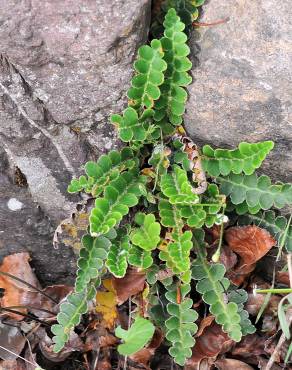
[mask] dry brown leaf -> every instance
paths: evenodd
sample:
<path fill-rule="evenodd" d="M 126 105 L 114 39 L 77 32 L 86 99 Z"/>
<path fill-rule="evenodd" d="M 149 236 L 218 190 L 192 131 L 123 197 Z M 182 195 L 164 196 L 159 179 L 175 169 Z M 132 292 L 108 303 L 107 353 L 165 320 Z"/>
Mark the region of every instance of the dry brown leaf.
<path fill-rule="evenodd" d="M 0 321 L 0 358 L 4 360 L 15 360 L 22 351 L 25 345 L 26 341 L 25 337 L 21 333 L 19 329 L 15 326 L 7 325 Z M 4 347 L 11 352 L 9 352 L 3 349 Z M 10 353 L 13 352 L 14 354 Z"/>
<path fill-rule="evenodd" d="M 265 354 L 264 346 L 265 344 L 265 337 L 263 337 L 255 333 L 254 334 L 248 335 L 243 337 L 240 343 L 237 343 L 235 347 L 234 346 L 231 353 L 233 357 L 239 358 L 251 364 L 257 364 L 258 362 L 258 357 Z"/>
<path fill-rule="evenodd" d="M 99 347 L 101 349 L 115 346 L 118 342 L 118 339 L 107 331 L 105 328 L 99 325 L 96 329 L 90 330 L 90 331 L 86 333 L 85 349 L 85 353 L 86 352 L 94 350 L 97 351 Z"/>
<path fill-rule="evenodd" d="M 196 339 L 196 343 L 192 351 L 192 357 L 188 359 L 184 370 L 192 370 L 196 368 L 200 364 L 203 359 L 210 359 L 209 365 L 210 364 L 214 363 L 219 353 L 223 353 L 227 352 L 231 348 L 234 343 L 234 341 L 229 338 L 227 334 L 223 332 L 221 326 L 213 321 L 210 326 L 206 326 L 202 333 L 200 337 Z"/>
<path fill-rule="evenodd" d="M 138 269 L 129 268 L 124 278 L 119 279 L 117 278 L 113 278 L 113 286 L 116 292 L 117 296 L 117 301 L 119 305 L 120 305 L 126 301 L 132 296 L 138 294 L 144 290 L 145 280 L 145 273 L 137 270 Z"/>
<path fill-rule="evenodd" d="M 289 274 L 288 272 L 284 272 L 280 271 L 276 273 L 276 279 L 277 283 L 280 283 L 289 287 L 290 285 Z"/>
<path fill-rule="evenodd" d="M 205 329 L 206 328 L 211 325 L 215 318 L 214 316 L 210 315 L 202 319 L 199 325 L 198 330 L 195 336 L 198 337 L 200 337 Z"/>
<path fill-rule="evenodd" d="M 253 367 L 252 367 L 245 363 L 241 361 L 233 359 L 220 359 L 215 362 L 215 366 L 220 370 L 253 370 Z"/>
<path fill-rule="evenodd" d="M 225 238 L 230 248 L 241 257 L 240 266 L 251 265 L 255 263 L 265 255 L 272 247 L 276 245 L 276 241 L 270 234 L 267 230 L 258 227 L 253 225 L 254 226 L 233 227 L 229 228 L 225 233 Z"/>
<path fill-rule="evenodd" d="M 245 279 L 248 274 L 254 270 L 256 262 L 264 256 L 276 243 L 275 239 L 269 234 L 269 232 L 256 226 L 247 226 L 239 227 L 230 227 L 225 233 L 225 239 L 233 252 L 237 253 L 240 257 L 239 265 L 231 272 L 230 272 L 228 276 L 235 285 L 240 285 Z"/>
<path fill-rule="evenodd" d="M 227 272 L 233 268 L 237 263 L 238 258 L 236 254 L 226 245 L 224 245 L 221 250 L 219 262 L 223 264 L 225 267 Z"/>
<path fill-rule="evenodd" d="M 25 370 L 27 369 L 23 361 L 21 360 L 6 360 L 4 361 L 0 361 L 0 370 Z"/>
<path fill-rule="evenodd" d="M 0 300 L 1 307 L 13 306 L 32 305 L 32 302 L 40 299 L 40 293 L 27 286 L 22 283 L 0 274 L 0 287 L 5 289 L 4 295 Z M 17 253 L 5 257 L 0 267 L 0 271 L 12 274 L 13 275 L 40 289 L 40 285 L 29 264 L 30 257 L 28 253 Z M 22 320 L 23 316 L 11 313 L 7 313 L 7 315 L 16 320 Z M 27 313 L 27 309 L 18 309 L 19 312 Z"/>

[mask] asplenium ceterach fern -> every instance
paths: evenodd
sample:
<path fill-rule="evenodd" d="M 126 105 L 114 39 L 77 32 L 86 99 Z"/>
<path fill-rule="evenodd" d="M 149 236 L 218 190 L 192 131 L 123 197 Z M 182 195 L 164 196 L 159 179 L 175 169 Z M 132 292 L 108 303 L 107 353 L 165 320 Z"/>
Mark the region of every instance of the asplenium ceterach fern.
<path fill-rule="evenodd" d="M 192 11 L 202 4 L 202 0 L 192 1 L 169 1 L 162 3 L 165 14 L 162 37 L 140 48 L 134 67 L 135 72 L 128 92 L 129 104 L 122 114 L 114 114 L 111 118 L 119 137 L 127 145 L 120 151 L 113 151 L 85 164 L 85 175 L 73 180 L 67 189 L 71 193 L 84 191 L 95 197 L 95 203 L 90 215 L 88 234 L 82 238 L 82 246 L 77 264 L 78 268 L 74 291 L 61 306 L 57 319 L 58 323 L 52 327 L 56 352 L 60 351 L 69 339 L 72 331 L 88 308 L 88 300 L 93 299 L 103 276 L 110 274 L 116 278 L 125 277 L 128 266 L 147 272 L 149 298 L 145 314 L 164 331 L 170 354 L 178 364 L 183 365 L 191 355 L 195 340 L 197 313 L 193 308 L 192 291 L 197 290 L 207 308 L 231 339 L 240 341 L 242 336 L 255 331 L 244 308 L 245 295 L 235 289 L 225 275 L 226 271 L 222 264 L 210 262 L 206 249 L 203 229 L 223 222 L 228 210 L 236 211 L 241 215 L 240 222 L 259 224 L 269 230 L 280 241 L 285 239 L 287 250 L 291 250 L 292 232 L 285 217 L 275 215 L 274 211 L 258 212 L 274 207 L 278 209 L 292 202 L 291 185 L 279 183 L 273 185 L 267 176 L 258 176 L 254 173 L 273 147 L 273 143 L 269 141 L 258 143 L 240 143 L 236 150 L 214 149 L 208 145 L 203 147 L 202 154 L 197 150 L 194 156 L 192 150 L 197 147 L 186 135 L 181 125 L 187 97 L 185 87 L 192 81 L 188 72 L 191 68 L 184 23 L 177 14 L 176 10 L 188 20 Z M 152 328 L 150 322 L 138 317 L 133 326 L 127 331 L 119 329 L 116 334 L 125 341 L 126 352 L 119 346 L 121 353 L 129 355 L 140 348 L 135 341 L 135 328 L 142 324 Z M 203 176 L 196 177 L 196 172 L 201 170 L 192 161 L 199 156 L 205 173 L 210 176 L 210 184 L 198 192 L 198 186 Z M 186 139 L 190 145 L 184 145 Z"/>

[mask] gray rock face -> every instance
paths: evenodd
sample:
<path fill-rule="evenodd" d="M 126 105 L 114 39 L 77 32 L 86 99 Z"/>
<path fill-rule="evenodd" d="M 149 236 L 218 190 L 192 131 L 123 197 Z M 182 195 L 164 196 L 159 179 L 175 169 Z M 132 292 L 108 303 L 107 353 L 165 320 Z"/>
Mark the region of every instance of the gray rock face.
<path fill-rule="evenodd" d="M 193 70 L 194 81 L 189 90 L 190 95 L 185 120 L 188 132 L 197 142 L 211 144 L 224 147 L 235 146 L 241 141 L 247 141 L 254 142 L 264 140 L 273 140 L 276 147 L 265 162 L 263 170 L 275 179 L 288 181 L 292 181 L 292 125 L 291 121 L 292 101 L 292 28 L 291 19 L 292 13 L 291 2 L 287 0 L 276 2 L 272 0 L 259 1 L 237 0 L 226 0 L 221 3 L 211 0 L 204 7 L 204 14 L 200 22 L 211 22 L 218 19 L 230 17 L 229 22 L 218 26 L 201 28 L 194 36 L 191 42 L 191 46 L 193 50 L 200 48 L 198 56 L 199 66 Z"/>
<path fill-rule="evenodd" d="M 121 111 L 125 104 L 125 92 L 129 85 L 132 72 L 132 64 L 138 46 L 146 40 L 150 18 L 150 0 L 66 0 L 62 1 L 52 0 L 8 0 L 2 2 L 0 12 L 0 143 L 2 147 L 0 179 L 1 186 L 0 203 L 1 237 L 0 258 L 12 252 L 27 250 L 31 253 L 41 279 L 45 281 L 60 281 L 60 276 L 67 276 L 74 271 L 74 253 L 67 249 L 56 251 L 52 249 L 52 233 L 57 223 L 70 214 L 78 197 L 69 196 L 65 191 L 72 176 L 80 174 L 82 165 L 87 159 L 97 158 L 101 153 L 117 146 L 117 141 L 107 117 L 112 113 Z M 17 186 L 14 171 L 23 178 L 24 186 Z"/>

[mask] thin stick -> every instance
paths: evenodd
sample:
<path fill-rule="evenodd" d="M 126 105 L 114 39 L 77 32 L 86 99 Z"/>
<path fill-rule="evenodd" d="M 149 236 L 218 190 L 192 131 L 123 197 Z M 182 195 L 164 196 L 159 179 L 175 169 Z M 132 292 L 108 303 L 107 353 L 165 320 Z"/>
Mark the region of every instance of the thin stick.
<path fill-rule="evenodd" d="M 26 309 L 39 311 L 47 313 L 53 316 L 55 316 L 57 315 L 53 312 L 52 311 L 41 308 L 39 308 L 27 305 L 23 306 L 19 305 L 20 306 L 11 306 L 1 307 L 1 309 Z"/>
<path fill-rule="evenodd" d="M 226 17 L 228 18 L 221 19 L 213 22 L 208 23 L 204 22 L 200 23 L 202 22 L 196 22 L 196 21 L 192 23 L 194 25 L 192 26 L 202 27 L 206 27 L 213 26 L 226 23 L 227 22 L 230 20 L 230 17 Z"/>
<path fill-rule="evenodd" d="M 5 351 L 6 351 L 11 354 L 17 357 L 18 358 L 22 359 L 24 362 L 28 363 L 33 366 L 35 367 L 39 366 L 35 363 L 32 363 L 32 362 L 19 355 L 8 349 L 0 345 L 0 348 Z"/>
<path fill-rule="evenodd" d="M 22 312 L 11 309 L 5 308 L 3 308 L 1 306 L 0 311 L 12 313 L 14 314 L 23 316 L 30 319 L 38 322 L 46 326 L 51 326 L 48 323 L 33 316 L 29 314 L 22 313 Z"/>
<path fill-rule="evenodd" d="M 128 326 L 128 331 L 131 325 L 131 297 L 129 297 L 129 311 Z M 126 370 L 127 368 L 127 356 L 125 356 L 124 361 L 124 363 L 123 370 Z"/>
<path fill-rule="evenodd" d="M 280 338 L 266 366 L 265 370 L 271 370 L 276 360 L 277 357 L 278 359 L 279 352 L 284 344 L 286 340 L 286 337 L 284 333 L 282 333 Z M 290 327 L 290 325 L 292 321 L 292 313 L 289 309 L 286 315 L 288 327 Z"/>
<path fill-rule="evenodd" d="M 0 275 L 3 275 L 8 277 L 19 282 L 20 282 L 25 285 L 35 290 L 46 297 L 51 300 L 56 304 L 60 303 L 59 302 L 51 297 L 46 293 L 44 292 L 40 289 L 21 279 L 15 276 L 5 272 L 1 271 L 0 270 Z"/>

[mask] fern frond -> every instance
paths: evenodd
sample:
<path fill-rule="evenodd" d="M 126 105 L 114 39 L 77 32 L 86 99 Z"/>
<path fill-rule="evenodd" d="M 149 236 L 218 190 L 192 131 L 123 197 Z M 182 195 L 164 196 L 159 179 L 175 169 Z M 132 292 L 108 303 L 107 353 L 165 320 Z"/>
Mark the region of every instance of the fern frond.
<path fill-rule="evenodd" d="M 151 214 L 146 215 L 142 213 L 137 213 L 135 217 L 135 221 L 140 227 L 133 230 L 130 236 L 132 243 L 137 246 L 147 251 L 150 251 L 156 248 L 160 240 L 160 234 L 161 228 L 159 223 L 155 221 L 155 215 Z"/>
<path fill-rule="evenodd" d="M 123 112 L 123 116 L 114 113 L 111 117 L 111 121 L 117 128 L 119 133 L 119 137 L 122 141 L 126 142 L 135 141 L 145 141 L 149 132 L 149 125 L 147 119 L 153 115 L 153 111 L 150 109 L 145 111 L 144 118 L 146 119 L 139 118 L 137 111 L 131 107 L 127 107 Z"/>
<path fill-rule="evenodd" d="M 111 247 L 110 245 L 109 251 L 107 256 L 106 265 L 108 269 L 115 277 L 120 278 L 124 277 L 126 273 L 128 265 L 127 258 L 128 260 L 128 255 L 130 247 L 130 243 L 129 236 L 122 231 L 118 236 L 117 239 L 113 241 Z"/>
<path fill-rule="evenodd" d="M 114 180 L 105 188 L 104 197 L 95 199 L 95 208 L 92 209 L 90 217 L 90 232 L 92 236 L 96 236 L 107 233 L 112 228 L 129 212 L 129 207 L 132 207 L 136 205 L 141 194 L 141 186 L 139 186 L 145 182 L 145 177 L 138 175 L 137 171 L 130 171 L 126 172 L 123 172 L 118 178 Z"/>
<path fill-rule="evenodd" d="M 98 238 L 94 238 L 89 235 L 84 235 L 82 238 L 82 247 L 80 251 L 80 255 L 77 264 L 78 267 L 76 280 L 75 285 L 75 292 L 80 293 L 87 289 L 87 287 L 91 280 L 97 278 L 99 274 L 99 270 L 103 267 L 104 261 L 107 257 L 108 251 L 110 247 L 111 243 L 109 239 L 103 236 L 99 236 Z"/>
<path fill-rule="evenodd" d="M 190 292 L 191 289 L 189 284 L 178 286 L 175 284 L 167 288 L 169 289 L 165 296 L 170 303 L 167 304 L 167 311 L 170 316 L 165 323 L 166 329 L 166 338 L 171 342 L 171 346 L 169 350 L 170 355 L 174 358 L 175 362 L 182 366 L 185 364 L 187 358 L 191 357 L 192 353 L 191 349 L 195 343 L 193 336 L 197 331 L 198 327 L 194 322 L 198 319 L 198 315 L 196 311 L 191 309 L 193 305 L 193 301 L 185 296 Z M 177 293 L 177 289 L 180 289 L 181 302 L 178 302 Z"/>
<path fill-rule="evenodd" d="M 217 177 L 216 180 L 221 186 L 220 187 L 221 192 L 227 196 L 230 196 L 231 201 L 234 205 L 238 205 L 246 201 L 248 209 L 261 209 L 266 210 L 272 207 L 280 209 L 287 205 L 292 204 L 292 185 L 279 183 L 273 185 L 269 177 L 264 175 L 258 177 L 255 173 L 251 175 L 237 174 L 231 174 L 226 177 Z"/>
<path fill-rule="evenodd" d="M 276 239 L 280 246 L 284 242 L 287 252 L 292 253 L 292 227 L 291 223 L 288 228 L 288 221 L 286 217 L 282 216 L 277 216 L 274 211 L 269 210 L 265 212 L 260 212 L 256 214 L 249 214 L 239 217 L 239 225 L 245 225 L 254 224 L 269 231 Z"/>
<path fill-rule="evenodd" d="M 226 303 L 226 297 L 225 292 L 229 287 L 230 283 L 228 279 L 224 277 L 226 271 L 224 265 L 220 264 L 209 264 L 206 258 L 206 247 L 204 242 L 202 242 L 202 238 L 203 232 L 199 234 L 201 230 L 195 234 L 194 243 L 194 249 L 197 254 L 197 258 L 192 265 L 192 277 L 198 281 L 196 288 L 198 292 L 202 294 L 203 301 L 210 305 L 210 311 L 215 317 L 215 321 L 222 326 L 224 332 L 228 333 L 229 337 L 237 342 L 241 341 L 242 333 L 240 324 L 241 318 L 238 312 L 238 307 L 236 303 L 232 302 Z"/>
<path fill-rule="evenodd" d="M 71 331 L 73 330 L 75 326 L 79 324 L 81 319 L 81 315 L 86 313 L 88 309 L 88 301 L 94 298 L 96 292 L 94 287 L 92 286 L 87 290 L 82 291 L 84 292 L 78 293 L 74 292 L 67 297 L 66 302 L 62 303 L 60 307 L 60 311 L 57 317 L 58 324 L 52 325 L 51 330 L 54 335 L 53 340 L 55 344 L 54 347 L 54 352 L 58 352 L 64 347 L 66 343 L 69 339 Z"/>
<path fill-rule="evenodd" d="M 192 231 L 187 231 L 183 232 L 175 229 L 171 235 L 172 241 L 160 251 L 159 255 L 160 259 L 166 262 L 167 267 L 171 269 L 175 274 L 186 273 L 190 268 L 190 252 L 192 248 Z"/>
<path fill-rule="evenodd" d="M 148 251 L 135 246 L 136 245 L 132 245 L 129 251 L 128 262 L 131 265 L 137 267 L 141 269 L 146 269 L 150 267 L 153 263 L 153 259 L 151 255 L 151 251 Z"/>
<path fill-rule="evenodd" d="M 103 190 L 104 185 L 118 177 L 121 172 L 127 169 L 133 169 L 137 164 L 137 160 L 134 156 L 133 151 L 128 147 L 121 149 L 121 152 L 114 150 L 105 155 L 103 155 L 99 158 L 97 162 L 90 161 L 85 164 L 85 171 L 87 176 L 82 175 L 77 179 L 73 179 L 67 189 L 69 193 L 74 193 L 79 192 L 83 190 L 88 193 L 92 193 L 93 197 L 99 195 Z"/>
<path fill-rule="evenodd" d="M 228 301 L 236 303 L 238 306 L 238 312 L 240 316 L 240 323 L 242 334 L 244 337 L 246 335 L 255 333 L 256 329 L 254 325 L 250 321 L 248 312 L 244 309 L 244 303 L 248 300 L 248 296 L 247 292 L 243 289 L 236 289 L 228 292 L 227 297 L 228 295 Z"/>
<path fill-rule="evenodd" d="M 188 36 L 193 28 L 192 23 L 199 17 L 199 12 L 198 8 L 203 4 L 205 0 L 164 0 L 161 6 L 161 10 L 159 14 L 154 21 L 151 27 L 151 33 L 156 37 L 160 37 L 163 33 L 164 28 L 163 27 L 161 19 L 164 19 L 165 14 L 170 8 L 174 8 L 181 20 L 185 25 L 185 29 L 184 31 Z"/>
<path fill-rule="evenodd" d="M 165 28 L 164 37 L 160 40 L 164 51 L 164 59 L 167 63 L 167 69 L 165 73 L 165 81 L 160 87 L 162 95 L 155 104 L 155 110 L 154 119 L 163 129 L 169 125 L 168 121 L 173 125 L 180 125 L 182 122 L 182 116 L 185 110 L 185 106 L 187 98 L 187 93 L 183 87 L 191 83 L 191 78 L 187 71 L 191 69 L 192 64 L 187 56 L 190 52 L 190 48 L 186 45 L 187 37 L 183 31 L 185 26 L 177 15 L 174 8 L 168 10 L 163 24 Z"/>
<path fill-rule="evenodd" d="M 181 218 L 180 212 L 176 205 L 174 204 L 169 203 L 169 201 L 165 199 L 160 199 L 159 206 L 158 204 L 160 219 L 161 217 L 160 223 L 165 227 L 170 227 L 179 229 L 183 229 L 182 228 L 184 224 Z"/>
<path fill-rule="evenodd" d="M 247 175 L 251 175 L 257 168 L 259 168 L 265 158 L 274 147 L 274 143 L 271 141 L 263 141 L 265 142 L 251 143 L 241 142 L 238 147 L 238 149 L 231 150 L 223 149 L 214 149 L 209 145 L 205 145 L 203 148 L 203 155 L 202 162 L 204 170 L 208 172 L 212 176 L 216 177 L 220 175 L 226 176 L 231 173 L 239 174 L 243 172 Z"/>
<path fill-rule="evenodd" d="M 177 165 L 173 165 L 173 172 L 162 175 L 160 184 L 161 190 L 164 195 L 169 198 L 170 203 L 175 204 L 194 204 L 199 202 L 199 196 L 192 191 L 193 189 L 188 179 L 186 171 L 181 168 Z"/>
<path fill-rule="evenodd" d="M 164 53 L 160 41 L 156 39 L 153 39 L 150 45 L 144 45 L 139 48 L 138 53 L 138 58 L 134 65 L 136 73 L 131 82 L 132 85 L 127 94 L 129 99 L 131 99 L 131 105 L 148 109 L 153 107 L 154 103 L 160 96 L 160 91 L 159 87 L 164 81 L 164 72 L 167 67 L 167 65 L 163 58 Z"/>

